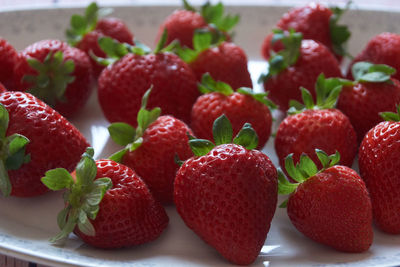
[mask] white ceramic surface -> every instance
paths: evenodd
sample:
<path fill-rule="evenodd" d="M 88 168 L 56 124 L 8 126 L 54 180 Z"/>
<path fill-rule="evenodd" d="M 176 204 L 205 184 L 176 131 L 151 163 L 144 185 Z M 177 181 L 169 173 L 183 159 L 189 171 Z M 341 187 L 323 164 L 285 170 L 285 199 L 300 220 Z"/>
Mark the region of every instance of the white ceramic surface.
<path fill-rule="evenodd" d="M 43 196 L 31 199 L 5 198 L 0 197 L 0 253 L 51 266 L 219 266 L 230 265 L 212 248 L 207 245 L 186 227 L 176 212 L 174 206 L 166 206 L 170 221 L 169 226 L 159 239 L 151 243 L 136 247 L 117 250 L 98 250 L 84 244 L 76 237 L 72 235 L 66 246 L 60 247 L 50 245 L 47 240 L 58 231 L 56 223 L 56 214 L 63 206 L 60 193 L 50 193 Z M 322 266 L 329 265 L 352 266 L 380 266 L 400 264 L 400 236 L 387 235 L 376 230 L 373 244 L 369 251 L 359 254 L 341 253 L 315 243 L 298 233 L 288 219 L 285 210 L 277 209 L 267 240 L 254 266 Z M 6 38 L 19 50 L 38 40 L 50 38 L 63 38 L 63 34 L 71 14 L 84 12 L 79 8 L 61 8 L 59 9 L 47 9 L 7 11 L 0 11 L 0 36 Z M 274 24 L 288 8 L 281 6 L 234 6 L 229 8 L 232 12 L 241 14 L 242 19 L 237 31 L 236 42 L 243 46 L 251 60 L 249 66 L 255 80 L 266 65 L 261 60 L 259 51 L 263 37 L 271 30 Z M 352 10 L 344 16 L 343 22 L 349 25 L 354 34 L 350 42 L 350 52 L 355 54 L 363 47 L 366 41 L 374 35 L 384 31 L 400 32 L 400 14 L 394 12 L 358 10 Z M 165 17 L 172 12 L 175 6 L 116 6 L 114 15 L 124 19 L 137 38 L 153 46 L 158 26 Z M 108 123 L 104 118 L 97 103 L 95 91 L 90 101 L 81 114 L 72 121 L 83 133 L 95 149 L 97 158 L 106 157 L 119 148 L 109 140 L 106 127 Z M 277 164 L 272 138 L 263 151 Z"/>

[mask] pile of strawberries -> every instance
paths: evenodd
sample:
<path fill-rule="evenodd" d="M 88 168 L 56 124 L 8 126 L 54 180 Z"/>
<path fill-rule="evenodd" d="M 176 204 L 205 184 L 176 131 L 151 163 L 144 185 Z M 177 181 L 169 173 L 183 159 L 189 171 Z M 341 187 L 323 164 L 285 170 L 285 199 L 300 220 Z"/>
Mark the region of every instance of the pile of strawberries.
<path fill-rule="evenodd" d="M 4 39 L 0 38 L 0 132 L 2 151 L 0 159 L 0 189 L 3 196 L 34 197 L 52 190 L 63 190 L 65 206 L 56 218 L 61 232 L 52 238 L 50 242 L 63 243 L 72 231 L 90 245 L 101 248 L 117 248 L 142 244 L 157 239 L 170 222 L 163 206 L 173 204 L 186 225 L 230 262 L 242 265 L 251 264 L 257 257 L 266 239 L 278 203 L 278 193 L 289 196 L 279 207 L 287 207 L 288 217 L 300 232 L 317 242 L 345 252 L 362 252 L 368 250 L 373 241 L 373 220 L 380 230 L 394 234 L 400 233 L 400 176 L 398 158 L 400 146 L 400 34 L 383 33 L 373 37 L 350 65 L 346 73 L 342 73 L 340 67 L 343 57 L 349 56 L 344 46 L 351 32 L 338 22 L 344 11 L 314 3 L 288 11 L 277 23 L 275 28 L 263 41 L 261 52 L 270 65 L 260 79 L 266 91 L 262 93 L 253 92 L 245 51 L 233 42 L 233 28 L 239 21 L 238 15 L 224 15 L 224 5 L 206 3 L 198 10 L 183 0 L 184 10 L 177 10 L 166 19 L 159 29 L 156 48 L 152 50 L 137 40 L 124 23 L 116 18 L 102 18 L 109 12 L 93 3 L 88 6 L 84 15 L 73 15 L 66 33 L 67 41 L 53 40 L 39 41 L 18 52 Z M 79 115 L 96 84 L 99 104 L 109 124 L 110 138 L 122 148 L 107 159 L 95 160 L 93 150 L 82 134 L 67 120 Z M 268 156 L 260 151 L 271 137 L 272 109 L 279 109 L 287 115 L 280 123 L 274 138 L 275 148 L 281 168 L 273 165 Z M 360 175 L 350 167 L 358 153 Z"/>

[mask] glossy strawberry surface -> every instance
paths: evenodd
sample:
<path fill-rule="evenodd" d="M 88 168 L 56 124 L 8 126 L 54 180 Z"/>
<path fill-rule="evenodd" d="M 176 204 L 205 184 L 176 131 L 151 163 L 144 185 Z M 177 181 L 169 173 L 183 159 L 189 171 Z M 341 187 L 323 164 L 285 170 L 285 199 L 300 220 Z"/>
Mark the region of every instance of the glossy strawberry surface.
<path fill-rule="evenodd" d="M 249 150 L 235 144 L 225 144 L 213 148 L 206 156 L 194 157 L 186 161 L 178 171 L 175 183 L 174 199 L 178 212 L 187 225 L 206 242 L 215 248 L 224 257 L 233 263 L 243 265 L 252 263 L 258 255 L 264 243 L 276 208 L 277 198 L 277 174 L 275 168 L 267 156 L 259 151 Z"/>
<path fill-rule="evenodd" d="M 56 111 L 41 101 L 30 94 L 19 92 L 5 92 L 0 94 L 0 103 L 3 104 L 9 113 L 10 120 L 6 136 L 16 133 L 23 135 L 31 141 L 26 147 L 26 153 L 31 155 L 31 162 L 22 165 L 20 169 L 16 170 L 9 170 L 8 172 L 12 187 L 12 191 L 11 195 L 22 197 L 29 197 L 39 195 L 49 191 L 41 182 L 40 178 L 44 176 L 45 172 L 50 169 L 57 168 L 64 168 L 70 171 L 74 169 L 82 154 L 89 145 L 82 134 L 70 123 Z"/>
<path fill-rule="evenodd" d="M 92 51 L 96 56 L 101 57 L 106 57 L 106 55 L 101 49 L 98 44 L 98 39 L 101 37 L 110 37 L 122 43 L 134 44 L 133 39 L 133 35 L 123 21 L 117 18 L 103 18 L 97 22 L 96 26 L 94 30 L 84 35 L 81 41 L 77 43 L 76 47 L 86 52 L 86 54 L 90 56 L 90 51 Z M 94 71 L 96 78 L 105 67 L 98 64 L 91 58 L 90 58 Z"/>
<path fill-rule="evenodd" d="M 257 101 L 250 96 L 238 93 L 234 93 L 230 96 L 226 96 L 220 93 L 213 93 L 205 94 L 199 97 L 193 106 L 191 116 L 191 127 L 194 132 L 196 137 L 211 140 L 213 139 L 212 126 L 215 119 L 224 114 L 228 117 L 232 124 L 233 130 L 233 134 L 236 135 L 245 123 L 249 121 L 259 137 L 258 148 L 262 148 L 268 140 L 271 133 L 272 117 L 269 108 L 265 105 Z"/>
<path fill-rule="evenodd" d="M 192 134 L 192 132 L 186 124 L 179 120 L 171 116 L 161 116 L 146 129 L 143 135 L 143 142 L 139 148 L 131 152 L 129 151 L 123 156 L 122 163 L 134 169 L 145 182 L 148 186 L 154 197 L 164 203 L 173 203 L 173 186 L 175 178 L 179 165 L 174 160 L 176 154 L 180 160 L 185 160 L 193 155 L 188 143 L 189 140 L 187 134 Z"/>
<path fill-rule="evenodd" d="M 400 34 L 385 32 L 373 37 L 367 44 L 360 54 L 356 56 L 351 65 L 350 66 L 356 62 L 365 61 L 377 64 L 385 64 L 390 66 L 396 69 L 398 71 L 392 76 L 399 80 L 400 78 Z M 353 76 L 349 72 L 348 77 L 350 78 Z"/>
<path fill-rule="evenodd" d="M 18 53 L 15 49 L 8 41 L 3 38 L 0 37 L 0 81 L 4 86 L 10 90 L 15 90 L 14 69 L 16 64 L 18 60 Z"/>
<path fill-rule="evenodd" d="M 154 199 L 145 183 L 133 170 L 123 165 L 107 159 L 96 160 L 97 170 L 97 178 L 107 177 L 111 179 L 113 187 L 106 192 L 100 204 L 98 213 L 96 219 L 91 221 L 95 229 L 95 236 L 89 236 L 82 233 L 77 227 L 74 232 L 81 237 L 85 242 L 93 246 L 101 248 L 116 248 L 137 245 L 152 241 L 159 237 L 168 224 L 169 219 L 163 207 Z"/>
<path fill-rule="evenodd" d="M 277 104 L 281 110 L 286 111 L 290 100 L 294 100 L 301 101 L 301 94 L 300 87 L 304 87 L 309 90 L 315 98 L 315 93 L 314 86 L 318 76 L 323 72 L 326 78 L 333 77 L 341 77 L 341 73 L 338 62 L 332 53 L 322 44 L 311 40 L 303 40 L 301 44 L 300 55 L 296 63 L 278 74 L 271 77 L 264 82 L 264 87 L 266 91 L 269 91 L 269 98 Z"/>
<path fill-rule="evenodd" d="M 391 82 L 371 83 L 357 83 L 356 85 L 344 87 L 339 98 L 337 108 L 347 115 L 357 134 L 359 142 L 361 142 L 367 132 L 376 125 L 383 120 L 378 113 L 387 111 L 396 112 L 396 104 L 400 103 L 400 82 L 396 79 L 391 79 Z"/>
<path fill-rule="evenodd" d="M 354 170 L 344 166 L 340 166 L 336 165 L 321 172 L 299 185 L 295 192 L 290 195 L 287 206 L 287 213 L 294 226 L 302 233 L 308 237 L 318 242 L 332 247 L 338 250 L 348 252 L 362 252 L 367 250 L 371 246 L 373 239 L 371 201 L 366 187 L 363 181 Z"/>
<path fill-rule="evenodd" d="M 67 43 L 57 40 L 43 40 L 26 47 L 20 54 L 20 59 L 16 68 L 16 77 L 20 82 L 25 75 L 37 74 L 37 72 L 29 66 L 27 59 L 34 58 L 41 62 L 43 62 L 49 53 L 55 53 L 59 51 L 63 52 L 64 62 L 71 59 L 74 63 L 74 70 L 71 75 L 75 77 L 73 82 L 67 85 L 64 96 L 64 100 L 58 100 L 53 107 L 64 116 L 71 117 L 78 113 L 86 103 L 92 90 L 92 67 L 88 56 L 84 52 L 77 48 L 70 47 Z M 21 82 L 19 86 L 18 90 L 25 91 L 29 89 L 32 85 L 31 83 Z"/>
<path fill-rule="evenodd" d="M 247 68 L 247 56 L 242 48 L 235 44 L 227 42 L 222 42 L 219 46 L 208 49 L 199 54 L 195 61 L 194 61 L 189 64 L 199 81 L 200 81 L 204 73 L 208 73 L 216 80 L 224 82 L 230 85 L 234 89 L 241 87 L 247 87 L 252 88 L 252 83 L 250 75 Z"/>
<path fill-rule="evenodd" d="M 171 43 L 175 39 L 179 41 L 182 46 L 186 46 L 193 49 L 192 41 L 194 33 L 196 29 L 203 28 L 207 26 L 207 24 L 203 17 L 198 13 L 196 12 L 185 10 L 176 10 L 169 16 L 165 20 L 160 27 L 158 32 L 157 43 L 160 38 L 165 28 L 168 33 L 167 44 Z"/>
<path fill-rule="evenodd" d="M 378 124 L 367 133 L 360 146 L 359 153 L 359 164 L 361 176 L 364 180 L 370 193 L 372 202 L 374 220 L 379 229 L 388 233 L 395 234 L 400 233 L 400 217 L 398 211 L 400 208 L 400 203 L 398 199 L 400 192 L 400 178 L 398 170 L 400 168 L 398 159 L 400 155 L 400 123 L 386 121 Z"/>
<path fill-rule="evenodd" d="M 190 114 L 192 106 L 199 94 L 197 87 L 197 81 L 190 67 L 177 56 L 170 53 L 158 53 L 143 56 L 128 54 L 111 66 L 103 71 L 99 78 L 98 85 L 98 98 L 104 114 L 107 119 L 111 122 L 124 122 L 136 126 L 137 113 L 141 105 L 141 96 L 153 85 L 152 93 L 148 103 L 149 108 L 156 107 L 160 107 L 163 114 L 169 114 L 188 123 L 190 122 Z"/>
<path fill-rule="evenodd" d="M 315 163 L 320 165 L 319 161 L 315 153 L 315 149 L 320 149 L 329 154 L 334 154 L 337 150 L 341 156 L 340 164 L 351 167 L 357 152 L 357 145 L 356 134 L 348 118 L 343 113 L 336 109 L 326 109 L 324 110 L 306 110 L 300 113 L 286 117 L 281 123 L 276 134 L 275 143 L 275 149 L 281 166 L 284 166 L 285 157 L 294 152 L 293 158 L 295 163 L 297 163 L 302 153 L 307 154 Z"/>

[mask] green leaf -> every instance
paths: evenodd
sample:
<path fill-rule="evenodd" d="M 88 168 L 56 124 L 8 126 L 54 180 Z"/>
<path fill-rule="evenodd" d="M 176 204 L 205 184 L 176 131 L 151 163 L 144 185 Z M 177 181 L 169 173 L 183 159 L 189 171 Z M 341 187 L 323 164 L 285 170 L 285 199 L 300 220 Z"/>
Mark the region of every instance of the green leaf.
<path fill-rule="evenodd" d="M 201 84 L 199 84 L 199 90 L 203 93 L 218 92 L 227 96 L 228 96 L 234 93 L 234 91 L 230 85 L 226 83 L 219 81 L 215 81 L 211 76 L 209 73 L 205 73 L 202 77 Z"/>
<path fill-rule="evenodd" d="M 390 82 L 390 78 L 396 71 L 395 69 L 387 65 L 381 64 L 373 64 L 368 62 L 364 62 L 362 61 L 355 63 L 352 67 L 352 74 L 355 80 L 359 82 L 372 82 L 376 83 L 383 82 Z"/>
<path fill-rule="evenodd" d="M 315 152 L 322 165 L 323 168 L 327 168 L 329 165 L 330 160 L 329 157 L 326 152 L 323 152 L 325 151 L 319 149 L 315 149 Z"/>
<path fill-rule="evenodd" d="M 232 126 L 231 123 L 227 117 L 223 114 L 214 121 L 213 126 L 213 136 L 215 144 L 216 145 L 227 144 L 232 142 L 233 132 Z"/>
<path fill-rule="evenodd" d="M 98 41 L 99 46 L 101 49 L 107 56 L 109 58 L 117 60 L 121 58 L 129 53 L 129 45 L 121 43 L 116 40 L 111 38 L 112 37 L 100 37 Z"/>
<path fill-rule="evenodd" d="M 141 137 L 138 138 L 132 143 L 128 146 L 129 151 L 131 152 L 135 150 L 139 147 L 140 147 L 143 142 L 143 138 Z"/>
<path fill-rule="evenodd" d="M 192 151 L 195 156 L 201 156 L 205 155 L 211 151 L 215 146 L 211 141 L 203 139 L 191 139 L 193 140 L 189 140 L 189 145 Z"/>
<path fill-rule="evenodd" d="M 82 185 L 85 186 L 90 186 L 95 178 L 97 173 L 97 167 L 95 162 L 93 158 L 93 154 L 91 154 L 92 150 L 90 150 L 86 153 L 84 153 L 76 168 L 76 179 L 77 183 Z"/>
<path fill-rule="evenodd" d="M 97 22 L 99 8 L 95 2 L 91 2 L 93 3 L 89 4 L 85 11 L 85 20 L 90 28 L 94 29 L 95 26 Z"/>
<path fill-rule="evenodd" d="M 138 128 L 140 127 L 142 134 L 147 128 L 147 127 L 155 121 L 157 120 L 161 113 L 161 109 L 157 107 L 149 111 L 149 110 L 144 109 L 140 109 L 138 113 L 138 119 L 137 117 L 138 123 Z"/>
<path fill-rule="evenodd" d="M 316 164 L 305 154 L 302 154 L 300 157 L 299 165 L 299 169 L 305 173 L 306 173 L 307 177 L 311 177 L 315 175 L 318 171 Z"/>
<path fill-rule="evenodd" d="M 108 189 L 112 188 L 113 185 L 111 179 L 107 177 L 103 177 L 103 178 L 96 179 L 93 183 L 91 190 L 86 196 L 86 200 L 89 205 L 92 206 L 99 205 L 104 196 L 104 195 Z"/>
<path fill-rule="evenodd" d="M 303 87 L 301 87 L 300 90 L 301 90 L 302 98 L 306 108 L 309 109 L 313 109 L 314 105 L 314 103 L 313 98 L 311 94 L 308 90 Z"/>
<path fill-rule="evenodd" d="M 168 32 L 166 28 L 164 28 L 162 35 L 154 51 L 153 50 L 154 54 L 155 54 L 159 53 L 165 45 L 167 41 L 168 36 Z"/>
<path fill-rule="evenodd" d="M 286 200 L 282 202 L 279 206 L 279 208 L 287 208 L 288 200 L 287 198 Z"/>
<path fill-rule="evenodd" d="M 9 114 L 7 110 L 4 106 L 4 105 L 0 103 L 0 139 L 1 139 L 5 138 L 8 127 L 9 121 Z"/>
<path fill-rule="evenodd" d="M 148 54 L 152 51 L 150 47 L 147 46 L 140 41 L 136 39 L 134 41 L 135 47 L 131 49 L 138 48 L 143 51 L 144 54 Z M 133 52 L 136 54 L 138 53 Z"/>
<path fill-rule="evenodd" d="M 272 101 L 271 100 L 267 98 L 268 94 L 268 92 L 258 93 L 254 92 L 253 89 L 246 87 L 241 87 L 237 89 L 236 92 L 246 95 L 248 95 L 252 97 L 257 101 L 265 105 L 271 109 L 277 109 L 278 106 Z"/>
<path fill-rule="evenodd" d="M 337 7 L 331 8 L 333 14 L 330 18 L 329 24 L 330 30 L 330 35 L 334 52 L 338 55 L 343 56 L 347 55 L 346 54 L 346 50 L 344 46 L 350 37 L 351 33 L 346 25 L 339 25 L 338 22 L 342 15 L 343 15 L 344 11 L 347 11 L 349 7 L 349 3 L 346 8 L 343 10 Z M 350 3 L 351 1 L 347 2 Z"/>
<path fill-rule="evenodd" d="M 70 207 L 69 206 L 65 208 L 58 213 L 57 218 L 57 223 L 60 229 L 63 229 L 65 226 L 67 222 L 67 220 L 68 212 L 70 211 Z"/>
<path fill-rule="evenodd" d="M 239 21 L 240 17 L 237 15 L 229 15 L 224 16 L 224 7 L 222 3 L 221 2 L 217 3 L 219 4 L 213 5 L 209 2 L 208 2 L 201 7 L 201 14 L 207 23 L 211 25 L 215 25 L 215 28 L 219 30 L 220 31 L 227 32 L 231 30 Z"/>
<path fill-rule="evenodd" d="M 234 144 L 237 144 L 242 146 L 249 150 L 254 149 L 257 147 L 258 143 L 258 136 L 254 129 L 252 127 L 250 123 L 245 123 L 242 128 L 236 136 L 233 141 Z"/>
<path fill-rule="evenodd" d="M 299 184 L 297 183 L 290 183 L 286 178 L 284 174 L 280 168 L 277 169 L 278 175 L 278 194 L 285 195 L 291 194 L 291 193 L 295 191 Z"/>
<path fill-rule="evenodd" d="M 300 183 L 304 181 L 304 178 L 300 171 L 297 169 L 294 163 L 293 158 L 293 154 L 289 154 L 285 159 L 285 168 L 290 177 L 294 179 L 296 181 Z"/>
<path fill-rule="evenodd" d="M 136 129 L 127 123 L 118 122 L 116 123 L 112 123 L 108 128 L 109 133 L 113 141 L 118 144 L 122 146 L 125 146 L 130 143 L 134 141 L 135 137 L 135 133 Z"/>
<path fill-rule="evenodd" d="M 11 156 L 12 155 L 25 148 L 26 146 L 30 141 L 28 138 L 22 135 L 18 134 L 14 134 L 6 138 L 9 143 L 8 146 L 8 152 Z"/>
<path fill-rule="evenodd" d="M 44 177 L 41 178 L 42 183 L 51 190 L 55 191 L 67 188 L 70 188 L 74 181 L 71 175 L 70 174 L 66 169 L 62 168 L 55 168 L 57 169 L 53 169 L 46 172 Z"/>
<path fill-rule="evenodd" d="M 81 216 L 80 215 L 77 225 L 78 225 L 78 229 L 84 234 L 88 236 L 95 236 L 95 231 L 94 227 L 87 217 L 86 213 L 84 213 L 83 210 L 81 214 L 85 214 Z"/>
<path fill-rule="evenodd" d="M 193 46 L 194 48 L 198 53 L 203 51 L 211 47 L 213 37 L 212 36 L 211 32 L 207 31 L 204 31 L 196 30 L 193 39 Z"/>
<path fill-rule="evenodd" d="M 71 17 L 70 24 L 72 28 L 73 28 L 76 33 L 80 34 L 84 34 L 86 31 L 87 26 L 88 26 L 87 22 L 84 17 L 83 17 L 79 15 L 72 15 Z"/>
<path fill-rule="evenodd" d="M 193 6 L 189 4 L 187 0 L 183 0 L 182 2 L 183 2 L 184 9 L 189 11 L 196 12 L 196 10 Z"/>
<path fill-rule="evenodd" d="M 4 197 L 8 197 L 11 193 L 12 189 L 11 183 L 9 179 L 8 173 L 5 166 L 3 161 L 1 159 L 0 161 L 0 189 Z"/>
<path fill-rule="evenodd" d="M 67 217 L 67 222 L 65 223 L 63 228 L 62 228 L 60 233 L 48 240 L 52 243 L 57 243 L 62 242 L 62 244 L 65 240 L 74 229 L 78 220 L 78 215 L 74 209 L 70 209 L 70 210 Z"/>
<path fill-rule="evenodd" d="M 329 166 L 330 167 L 331 167 L 337 164 L 338 162 L 339 164 L 340 158 L 340 154 L 337 150 L 335 154 L 329 156 L 330 161 Z"/>
<path fill-rule="evenodd" d="M 125 148 L 121 150 L 116 152 L 109 157 L 109 159 L 119 163 L 121 162 L 123 157 L 126 153 L 128 150 L 128 148 Z"/>
<path fill-rule="evenodd" d="M 379 114 L 383 120 L 388 121 L 392 121 L 397 122 L 395 121 L 400 121 L 400 117 L 398 113 L 388 112 L 383 112 L 379 113 Z"/>

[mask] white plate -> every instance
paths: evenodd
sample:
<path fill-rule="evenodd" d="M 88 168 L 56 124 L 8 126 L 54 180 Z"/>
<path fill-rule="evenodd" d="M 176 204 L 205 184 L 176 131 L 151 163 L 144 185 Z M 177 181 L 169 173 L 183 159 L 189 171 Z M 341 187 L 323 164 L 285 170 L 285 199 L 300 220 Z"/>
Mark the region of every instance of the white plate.
<path fill-rule="evenodd" d="M 57 232 L 56 215 L 63 205 L 61 195 L 57 193 L 50 193 L 43 196 L 30 199 L 0 198 L 0 253 L 51 266 L 172 266 L 221 266 L 230 265 L 214 249 L 207 245 L 186 227 L 176 212 L 174 206 L 166 207 L 170 220 L 169 226 L 159 239 L 148 244 L 119 250 L 99 250 L 86 245 L 73 235 L 65 247 L 58 247 L 50 245 L 47 240 Z M 400 236 L 388 235 L 376 230 L 373 244 L 369 251 L 360 254 L 340 253 L 311 241 L 295 230 L 283 209 L 277 209 L 268 238 L 254 266 L 315 266 L 334 265 L 369 266 L 396 265 L 400 264 Z M 0 35 L 6 38 L 19 50 L 38 40 L 50 38 L 63 38 L 63 33 L 72 13 L 83 13 L 82 9 L 59 8 L 61 9 L 11 10 L 0 12 Z M 230 11 L 241 14 L 242 21 L 237 30 L 237 43 L 244 47 L 251 60 L 250 67 L 254 80 L 266 65 L 260 61 L 260 48 L 263 37 L 270 31 L 274 24 L 287 9 L 286 7 L 256 6 L 230 6 Z M 353 33 L 349 50 L 354 54 L 360 50 L 368 39 L 383 31 L 399 32 L 399 13 L 380 11 L 353 10 L 344 16 L 344 22 L 350 26 Z M 146 43 L 154 46 L 154 39 L 158 26 L 165 17 L 173 11 L 174 6 L 117 6 L 114 15 L 125 20 L 136 36 Z M 83 133 L 92 144 L 97 152 L 96 157 L 106 157 L 119 148 L 110 142 L 106 128 L 107 124 L 97 103 L 96 93 L 92 97 L 82 113 L 73 122 Z M 277 160 L 271 139 L 264 150 L 277 165 Z"/>

